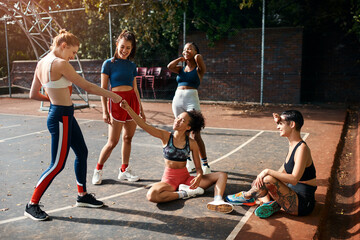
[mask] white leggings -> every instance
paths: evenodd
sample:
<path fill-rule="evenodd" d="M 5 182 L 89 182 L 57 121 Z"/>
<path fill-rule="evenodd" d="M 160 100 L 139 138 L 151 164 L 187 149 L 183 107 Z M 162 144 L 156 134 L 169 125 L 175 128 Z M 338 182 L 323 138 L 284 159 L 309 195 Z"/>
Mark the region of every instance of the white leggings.
<path fill-rule="evenodd" d="M 196 110 L 200 111 L 200 104 L 198 95 L 198 91 L 195 89 L 177 89 L 174 96 L 172 103 L 172 110 L 174 114 L 175 117 L 186 111 Z"/>

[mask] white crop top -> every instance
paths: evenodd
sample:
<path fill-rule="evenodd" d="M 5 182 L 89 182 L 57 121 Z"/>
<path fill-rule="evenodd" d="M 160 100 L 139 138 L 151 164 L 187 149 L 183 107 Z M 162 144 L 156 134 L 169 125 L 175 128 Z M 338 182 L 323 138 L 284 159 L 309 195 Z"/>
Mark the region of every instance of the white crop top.
<path fill-rule="evenodd" d="M 48 88 L 65 88 L 71 86 L 72 86 L 72 82 L 71 82 L 68 80 L 63 76 L 58 80 L 54 81 L 51 81 L 51 76 L 50 71 L 51 73 L 51 68 L 52 64 L 55 59 L 55 57 L 51 62 L 49 66 L 49 77 L 48 75 L 49 82 L 46 82 L 48 83 L 42 85 L 43 87 Z"/>

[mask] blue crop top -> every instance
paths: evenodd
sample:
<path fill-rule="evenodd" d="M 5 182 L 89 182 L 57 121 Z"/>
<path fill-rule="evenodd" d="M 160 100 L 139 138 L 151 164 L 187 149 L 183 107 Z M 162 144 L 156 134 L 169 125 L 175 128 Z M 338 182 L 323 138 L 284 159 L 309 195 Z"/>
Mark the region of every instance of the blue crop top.
<path fill-rule="evenodd" d="M 190 153 L 189 137 L 187 135 L 186 138 L 186 142 L 185 147 L 181 149 L 174 146 L 173 141 L 173 134 L 171 133 L 167 144 L 163 149 L 163 154 L 164 158 L 169 160 L 182 162 L 186 162 L 188 157 L 189 157 Z"/>
<path fill-rule="evenodd" d="M 178 81 L 178 86 L 187 86 L 192 87 L 196 89 L 198 88 L 200 84 L 200 80 L 197 72 L 197 68 L 193 68 L 195 69 L 189 72 L 184 72 L 184 68 L 182 68 L 179 73 L 176 79 L 177 83 Z"/>
<path fill-rule="evenodd" d="M 307 144 L 303 141 L 300 141 L 295 147 L 292 152 L 288 162 L 285 162 L 284 164 L 284 168 L 286 172 L 286 173 L 291 174 L 293 170 L 294 166 L 294 156 L 297 149 L 302 143 Z M 316 170 L 314 166 L 314 165 L 313 161 L 312 164 L 308 167 L 305 168 L 303 175 L 300 180 L 301 181 L 305 181 L 310 180 L 316 178 Z"/>
<path fill-rule="evenodd" d="M 114 62 L 111 62 L 112 58 L 105 60 L 102 66 L 101 73 L 103 73 L 109 76 L 111 86 L 113 89 L 113 87 L 125 85 L 133 87 L 133 85 L 134 77 L 137 75 L 136 64 L 128 60 L 121 59 L 117 59 L 116 58 Z"/>

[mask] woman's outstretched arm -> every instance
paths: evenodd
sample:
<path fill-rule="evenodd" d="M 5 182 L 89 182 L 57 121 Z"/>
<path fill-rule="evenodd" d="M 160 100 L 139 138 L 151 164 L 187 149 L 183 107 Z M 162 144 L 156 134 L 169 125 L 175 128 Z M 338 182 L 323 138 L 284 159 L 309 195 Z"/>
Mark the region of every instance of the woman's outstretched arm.
<path fill-rule="evenodd" d="M 170 134 L 169 132 L 162 129 L 157 128 L 152 126 L 148 124 L 137 114 L 134 111 L 128 104 L 126 101 L 127 100 L 122 100 L 120 106 L 129 113 L 129 114 L 136 123 L 139 126 L 151 135 L 155 137 L 159 138 L 163 141 L 163 145 L 165 145 L 167 142 Z"/>

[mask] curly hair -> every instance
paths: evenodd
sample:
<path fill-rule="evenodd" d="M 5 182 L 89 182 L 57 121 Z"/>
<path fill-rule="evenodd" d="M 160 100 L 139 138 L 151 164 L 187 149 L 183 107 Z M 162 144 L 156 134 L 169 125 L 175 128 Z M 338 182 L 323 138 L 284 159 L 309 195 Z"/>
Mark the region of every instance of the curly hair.
<path fill-rule="evenodd" d="M 190 111 L 186 111 L 190 118 L 189 125 L 191 127 L 189 131 L 196 132 L 198 132 L 202 130 L 205 126 L 205 120 L 201 112 L 196 110 L 192 110 Z"/>
<path fill-rule="evenodd" d="M 200 54 L 200 52 L 199 48 L 196 43 L 192 42 L 188 42 L 184 45 L 187 45 L 188 44 L 193 46 L 198 54 Z"/>

